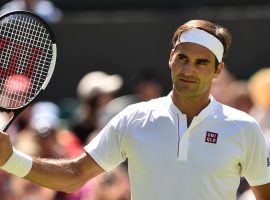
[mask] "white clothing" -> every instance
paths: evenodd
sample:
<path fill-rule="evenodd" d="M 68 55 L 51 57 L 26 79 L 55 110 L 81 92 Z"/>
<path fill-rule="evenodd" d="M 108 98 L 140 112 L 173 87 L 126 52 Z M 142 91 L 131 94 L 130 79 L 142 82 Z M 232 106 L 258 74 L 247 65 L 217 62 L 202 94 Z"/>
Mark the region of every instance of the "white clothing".
<path fill-rule="evenodd" d="M 108 124 L 84 149 L 104 170 L 109 171 L 127 159 L 131 184 L 132 200 L 213 200 L 236 199 L 236 193 L 240 180 L 240 176 L 244 176 L 251 185 L 260 185 L 270 182 L 270 169 L 267 165 L 267 153 L 262 133 L 256 121 L 245 113 L 219 103 L 212 97 L 209 105 L 196 116 L 188 128 L 186 116 L 173 103 L 170 95 L 150 101 L 136 104 L 129 106 L 113 118 Z"/>
<path fill-rule="evenodd" d="M 248 190 L 244 192 L 238 199 L 239 200 L 256 200 L 256 196 L 255 198 L 253 191 L 252 193 L 252 190 Z"/>

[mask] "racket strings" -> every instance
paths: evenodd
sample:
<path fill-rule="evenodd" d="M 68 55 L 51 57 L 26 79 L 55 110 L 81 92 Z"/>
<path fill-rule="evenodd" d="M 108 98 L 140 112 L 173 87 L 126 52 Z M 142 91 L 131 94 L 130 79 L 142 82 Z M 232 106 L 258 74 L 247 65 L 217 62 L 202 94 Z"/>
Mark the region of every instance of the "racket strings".
<path fill-rule="evenodd" d="M 41 89 L 44 82 L 45 82 L 51 64 L 52 54 L 53 56 L 52 41 L 50 35 L 46 28 L 34 17 L 18 14 L 14 16 L 8 17 L 0 22 L 0 31 L 1 35 L 0 42 L 0 92 L 1 90 L 0 99 L 0 106 L 6 108 L 15 108 L 20 107 L 30 102 Z"/>

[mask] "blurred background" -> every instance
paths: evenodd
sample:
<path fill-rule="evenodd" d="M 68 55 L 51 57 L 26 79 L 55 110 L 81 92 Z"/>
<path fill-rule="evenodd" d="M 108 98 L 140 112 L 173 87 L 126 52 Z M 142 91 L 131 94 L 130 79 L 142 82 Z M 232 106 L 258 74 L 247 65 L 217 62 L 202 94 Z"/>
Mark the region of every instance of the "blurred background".
<path fill-rule="evenodd" d="M 171 37 L 178 26 L 191 19 L 206 19 L 217 23 L 228 28 L 232 35 L 233 41 L 231 49 L 225 61 L 226 67 L 221 77 L 213 84 L 212 93 L 217 100 L 244 111 L 255 117 L 259 122 L 264 132 L 266 140 L 270 145 L 270 71 L 268 67 L 270 62 L 270 3 L 266 0 L 181 0 L 74 0 L 13 0 L 9 1 L 0 0 L 1 14 L 15 10 L 29 10 L 38 14 L 50 23 L 57 40 L 58 54 L 56 68 L 50 84 L 34 105 L 23 112 L 9 130 L 16 148 L 34 156 L 55 158 L 72 157 L 76 156 L 83 152 L 83 146 L 92 139 L 105 124 L 116 114 L 128 105 L 140 101 L 147 100 L 168 94 L 171 89 L 170 71 L 168 67 L 168 60 L 171 47 Z M 102 175 L 91 181 L 77 193 L 71 194 L 65 194 L 45 189 L 7 174 L 1 171 L 0 178 L 0 200 L 11 200 L 126 200 L 130 199 L 130 192 L 127 171 L 127 164 L 125 163 L 111 173 Z M 237 194 L 242 200 L 254 199 L 244 178 Z M 4 123 L 6 116 L 1 114 L 0 118 Z"/>
<path fill-rule="evenodd" d="M 258 69 L 269 65 L 269 45 L 268 40 L 270 29 L 270 3 L 266 0 L 241 0 L 237 1 L 229 0 L 218 1 L 212 0 L 131 0 L 127 1 L 121 0 L 53 0 L 53 4 L 62 11 L 62 17 L 55 22 L 52 27 L 57 39 L 58 49 L 58 54 L 56 70 L 48 90 L 42 97 L 50 100 L 57 101 L 63 97 L 76 97 L 76 86 L 81 77 L 89 71 L 100 70 L 110 73 L 118 73 L 126 79 L 120 93 L 129 93 L 134 85 L 132 81 L 133 75 L 141 69 L 153 68 L 163 75 L 165 89 L 169 90 L 171 86 L 169 71 L 167 67 L 168 58 L 171 47 L 171 40 L 172 34 L 177 27 L 184 22 L 191 19 L 208 19 L 225 26 L 231 31 L 233 38 L 232 48 L 226 60 L 227 67 L 237 78 L 246 79 Z M 7 1 L 0 0 L 0 4 L 4 5 Z M 45 12 L 48 7 L 41 8 Z"/>

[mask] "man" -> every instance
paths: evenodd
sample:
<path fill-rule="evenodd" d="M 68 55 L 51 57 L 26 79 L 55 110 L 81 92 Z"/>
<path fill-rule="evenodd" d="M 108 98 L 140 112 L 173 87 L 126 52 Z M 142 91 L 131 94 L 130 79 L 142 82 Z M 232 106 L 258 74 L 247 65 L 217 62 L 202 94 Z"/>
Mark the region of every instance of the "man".
<path fill-rule="evenodd" d="M 189 200 L 236 199 L 236 192 L 240 180 L 240 176 L 244 176 L 250 184 L 257 198 L 265 200 L 270 198 L 270 170 L 264 140 L 260 129 L 256 121 L 246 114 L 217 102 L 209 93 L 212 81 L 219 76 L 224 65 L 223 59 L 229 48 L 231 41 L 230 34 L 226 29 L 207 21 L 199 20 L 192 20 L 179 27 L 173 36 L 173 48 L 170 54 L 169 63 L 173 84 L 173 90 L 168 96 L 129 106 L 111 120 L 108 124 L 85 148 L 86 153 L 75 159 L 69 160 L 48 160 L 33 158 L 12 149 L 8 134 L 2 133 L 0 137 L 0 163 L 3 169 L 36 183 L 47 187 L 68 192 L 74 191 L 91 178 L 105 171 L 109 171 L 128 158 L 129 172 L 133 200 L 176 200 L 180 199 Z"/>

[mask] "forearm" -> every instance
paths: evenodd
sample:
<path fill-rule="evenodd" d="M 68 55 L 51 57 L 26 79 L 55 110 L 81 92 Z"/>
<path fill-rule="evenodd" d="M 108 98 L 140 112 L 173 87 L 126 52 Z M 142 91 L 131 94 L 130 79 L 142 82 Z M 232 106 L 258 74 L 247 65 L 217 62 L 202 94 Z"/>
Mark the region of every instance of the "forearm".
<path fill-rule="evenodd" d="M 11 173 L 21 177 L 42 186 L 55 190 L 67 192 L 71 192 L 75 191 L 88 181 L 90 179 L 96 176 L 104 171 L 92 158 L 85 153 L 78 157 L 74 159 L 64 159 L 62 160 L 50 159 L 32 158 L 25 154 L 19 152 L 15 150 L 10 157 L 6 163 L 1 168 Z"/>
<path fill-rule="evenodd" d="M 85 153 L 78 157 L 74 159 L 66 160 L 55 160 L 35 158 L 33 159 L 29 156 L 12 148 L 9 136 L 5 133 L 0 132 L 0 167 L 1 169 L 20 177 L 24 178 L 39 185 L 40 185 L 56 190 L 68 192 L 72 192 L 76 190 L 80 187 L 90 179 L 105 171 L 96 163 L 96 162 L 93 158 Z"/>
<path fill-rule="evenodd" d="M 33 158 L 33 165 L 30 172 L 24 178 L 28 180 L 42 186 L 56 190 L 61 191 L 68 192 L 72 192 L 76 190 L 80 187 L 86 182 L 88 177 L 84 178 L 81 174 L 80 169 L 76 163 L 79 162 L 75 159 L 71 160 L 57 160 L 47 159 Z"/>

